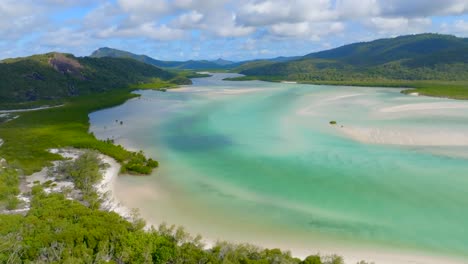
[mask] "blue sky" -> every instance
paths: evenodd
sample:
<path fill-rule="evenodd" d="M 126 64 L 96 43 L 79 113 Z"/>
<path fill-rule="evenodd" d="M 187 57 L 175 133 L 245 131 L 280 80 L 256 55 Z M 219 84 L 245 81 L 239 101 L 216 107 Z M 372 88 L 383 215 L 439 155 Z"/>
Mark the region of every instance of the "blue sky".
<path fill-rule="evenodd" d="M 400 35 L 430 32 L 456 35 L 462 37 L 468 37 L 468 0 L 278 0 L 111 0 L 0 0 L 0 59 L 56 51 L 72 53 L 79 56 L 86 56 L 99 47 L 113 47 L 166 60 L 209 59 L 221 58 L 235 60 L 301 55 L 350 43 Z"/>

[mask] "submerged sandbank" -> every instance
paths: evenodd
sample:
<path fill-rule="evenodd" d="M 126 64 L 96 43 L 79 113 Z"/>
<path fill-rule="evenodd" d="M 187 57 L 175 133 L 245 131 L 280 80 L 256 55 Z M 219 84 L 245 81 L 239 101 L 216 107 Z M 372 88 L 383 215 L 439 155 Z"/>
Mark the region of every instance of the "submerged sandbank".
<path fill-rule="evenodd" d="M 163 223 L 172 224 L 179 224 L 185 227 L 189 233 L 202 235 L 206 248 L 210 248 L 218 241 L 228 241 L 234 243 L 249 243 L 264 248 L 279 248 L 285 251 L 290 251 L 293 256 L 304 259 L 307 255 L 318 254 L 324 256 L 336 254 L 343 257 L 346 264 L 353 264 L 365 259 L 368 263 L 383 264 L 441 264 L 460 264 L 467 263 L 462 259 L 406 249 L 385 248 L 380 245 L 374 245 L 364 246 L 360 244 L 353 245 L 349 243 L 333 243 L 320 236 L 315 237 L 316 241 L 312 238 L 299 237 L 295 240 L 288 237 L 288 230 L 275 230 L 275 233 L 270 233 L 268 227 L 252 225 L 244 222 L 243 229 L 239 231 L 239 226 L 233 226 L 229 229 L 222 229 L 218 224 L 222 217 L 216 212 L 200 212 L 206 217 L 194 219 L 188 215 L 167 215 L 171 212 L 162 210 L 157 213 L 150 213 L 140 206 L 142 216 L 150 226 L 157 226 Z M 157 201 L 170 200 L 172 190 L 167 186 L 153 184 L 139 186 L 128 182 L 131 176 L 123 176 L 117 180 L 115 187 L 116 197 L 124 201 L 127 207 L 137 207 L 143 199 L 157 207 Z M 191 205 L 181 205 L 176 203 L 171 206 L 185 208 Z"/>
<path fill-rule="evenodd" d="M 379 111 L 386 108 L 415 103 L 434 103 L 436 99 L 400 95 L 397 90 L 333 87 L 296 86 L 289 88 L 274 83 L 263 93 L 240 94 L 235 96 L 220 96 L 219 92 L 226 88 L 225 82 L 210 89 L 210 84 L 194 86 L 195 93 L 146 93 L 147 100 L 144 105 L 130 101 L 113 112 L 109 111 L 97 117 L 99 127 L 107 125 L 124 111 L 129 121 L 119 128 L 120 135 L 162 162 L 156 176 L 141 178 L 119 177 L 115 189 L 117 197 L 129 208 L 138 207 L 144 219 L 155 226 L 162 222 L 185 226 L 190 233 L 203 235 L 210 243 L 219 239 L 237 242 L 247 242 L 271 248 L 278 247 L 291 250 L 295 256 L 336 253 L 345 257 L 348 264 L 362 259 L 379 263 L 463 263 L 463 260 L 451 259 L 451 254 L 462 255 L 466 240 L 458 235 L 466 215 L 458 212 L 465 194 L 461 187 L 466 166 L 463 161 L 431 155 L 423 148 L 410 148 L 362 144 L 339 129 L 360 129 L 377 128 L 385 130 L 376 137 L 380 143 L 387 137 L 386 131 L 424 133 L 424 128 L 437 126 L 443 132 L 464 131 L 463 119 L 464 113 L 452 108 L 429 110 L 405 111 L 401 108 Z M 321 209 L 341 215 L 329 221 L 331 216 L 287 206 L 282 202 Z M 417 143 L 413 134 L 395 144 L 427 144 L 433 137 Z M 260 83 L 233 83 L 231 89 L 249 89 Z M 93 132 L 101 138 L 109 137 L 109 131 L 101 129 Z M 246 190 L 259 195 L 260 200 L 245 196 Z M 450 171 L 441 186 L 440 171 Z M 330 126 L 330 120 L 337 120 L 338 126 Z M 348 217 L 362 220 L 349 222 Z M 225 188 L 236 188 L 234 194 Z M 316 229 L 323 237 L 315 236 Z"/>
<path fill-rule="evenodd" d="M 468 146 L 468 134 L 463 132 L 459 132 L 451 130 L 442 129 L 428 130 L 420 129 L 422 130 L 402 130 L 398 128 L 359 127 L 347 125 L 346 124 L 342 126 L 336 126 L 337 130 L 340 131 L 343 135 L 363 143 L 396 145 L 413 146 Z"/>

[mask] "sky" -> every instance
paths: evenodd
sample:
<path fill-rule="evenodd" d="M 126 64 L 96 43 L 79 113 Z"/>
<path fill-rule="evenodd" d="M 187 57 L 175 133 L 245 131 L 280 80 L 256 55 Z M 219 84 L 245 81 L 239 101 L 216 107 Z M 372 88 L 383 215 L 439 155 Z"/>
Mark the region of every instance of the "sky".
<path fill-rule="evenodd" d="M 214 59 L 220 58 L 237 61 L 258 58 L 267 58 L 302 55 L 351 43 L 401 35 L 429 32 L 468 37 L 468 0 L 194 0 L 0 0 L 0 59 L 23 56 L 54 51 L 72 53 L 78 56 L 86 56 L 99 47 L 117 48 L 163 60 Z"/>

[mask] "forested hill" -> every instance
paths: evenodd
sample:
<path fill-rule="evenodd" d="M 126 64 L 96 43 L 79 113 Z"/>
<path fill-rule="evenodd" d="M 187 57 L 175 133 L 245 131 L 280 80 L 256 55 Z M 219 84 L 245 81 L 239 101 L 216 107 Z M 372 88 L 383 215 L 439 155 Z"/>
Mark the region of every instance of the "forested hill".
<path fill-rule="evenodd" d="M 118 58 L 130 58 L 152 65 L 165 68 L 184 69 L 200 70 L 205 69 L 223 69 L 230 68 L 229 64 L 230 65 L 234 64 L 234 62 L 224 60 L 220 59 L 214 61 L 202 60 L 175 61 L 164 61 L 155 59 L 150 57 L 146 55 L 139 55 L 129 52 L 112 48 L 104 47 L 105 48 L 100 48 L 92 53 L 90 56 L 97 58 L 109 57 Z"/>
<path fill-rule="evenodd" d="M 0 64 L 0 103 L 12 103 L 56 99 L 87 94 L 95 92 L 101 92 L 113 89 L 126 87 L 132 84 L 144 82 L 153 82 L 157 80 L 188 84 L 190 80 L 153 66 L 128 58 L 104 58 L 76 57 L 70 54 L 52 52 L 47 54 L 35 55 L 28 57 L 3 60 Z"/>
<path fill-rule="evenodd" d="M 259 62 L 267 62 L 271 63 L 276 62 L 284 62 L 300 58 L 301 57 L 280 57 L 265 59 L 257 59 L 245 61 L 240 61 L 236 62 L 222 59 L 220 58 L 216 60 L 198 60 L 176 61 L 164 61 L 155 59 L 146 55 L 139 55 L 126 51 L 105 47 L 96 50 L 89 56 L 99 58 L 105 57 L 124 58 L 130 58 L 152 65 L 159 67 L 171 69 L 196 70 L 231 70 L 246 64 L 251 64 L 253 65 Z"/>
<path fill-rule="evenodd" d="M 463 80 L 468 80 L 468 39 L 448 35 L 432 34 L 419 34 L 352 44 L 329 50 L 309 54 L 293 61 L 277 63 L 267 63 L 256 65 L 245 64 L 238 70 L 243 74 L 250 76 L 260 76 L 264 79 L 279 80 L 291 80 L 309 82 L 334 81 L 344 81 L 409 80 L 444 80 L 448 81 Z"/>

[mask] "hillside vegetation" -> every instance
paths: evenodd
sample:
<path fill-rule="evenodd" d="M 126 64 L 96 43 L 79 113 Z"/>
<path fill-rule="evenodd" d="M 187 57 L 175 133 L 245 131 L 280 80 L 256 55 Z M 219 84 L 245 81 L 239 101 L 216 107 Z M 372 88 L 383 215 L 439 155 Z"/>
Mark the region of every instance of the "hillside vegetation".
<path fill-rule="evenodd" d="M 102 58 L 106 57 L 113 58 L 131 58 L 144 63 L 159 67 L 167 68 L 180 69 L 186 69 L 199 70 L 210 69 L 214 70 L 225 69 L 231 68 L 228 66 L 235 63 L 233 62 L 220 59 L 214 61 L 202 60 L 175 61 L 164 61 L 155 59 L 150 57 L 146 55 L 139 55 L 129 52 L 112 48 L 104 47 L 105 48 L 100 48 L 92 53 L 90 56 L 96 58 Z"/>
<path fill-rule="evenodd" d="M 226 71 L 234 69 L 250 63 L 254 65 L 258 62 L 259 63 L 272 62 L 270 63 L 279 62 L 284 62 L 300 58 L 298 57 L 279 57 L 267 59 L 242 61 L 237 62 L 226 60 L 220 58 L 216 60 L 199 60 L 177 61 L 164 61 L 155 59 L 146 55 L 139 55 L 126 51 L 105 47 L 96 50 L 89 56 L 97 58 L 107 57 L 118 58 L 131 58 L 147 64 L 168 69 L 185 70 L 194 70 L 217 71 Z"/>
<path fill-rule="evenodd" d="M 18 178 L 39 171 L 53 161 L 63 159 L 60 155 L 49 153 L 49 149 L 71 147 L 96 150 L 117 160 L 122 166 L 122 172 L 133 174 L 151 174 L 152 170 L 158 166 L 158 162 L 145 156 L 142 152 L 131 152 L 119 145 L 115 145 L 112 140 L 98 140 L 89 131 L 88 113 L 104 108 L 115 106 L 137 96 L 131 92 L 137 89 L 164 89 L 192 82 L 187 78 L 174 72 L 170 72 L 131 59 L 115 58 L 78 58 L 68 54 L 50 53 L 28 57 L 4 60 L 0 66 L 0 108 L 26 108 L 45 105 L 62 104 L 58 107 L 34 111 L 4 114 L 0 123 L 0 137 L 1 141 L 0 156 L 7 169 L 0 170 L 0 190 L 4 194 L 0 196 L 0 208 L 14 209 L 18 202 Z M 121 126 L 126 125 L 120 120 Z"/>
<path fill-rule="evenodd" d="M 190 80 L 159 68 L 128 58 L 95 58 L 87 57 L 79 58 L 72 55 L 52 52 L 45 54 L 21 58 L 3 60 L 0 64 L 0 102 L 6 105 L 10 103 L 31 102 L 49 100 L 54 100 L 99 92 L 103 92 L 125 87 L 133 84 L 159 81 L 172 82 L 179 84 L 191 84 Z"/>
<path fill-rule="evenodd" d="M 309 54 L 292 61 L 276 63 L 252 63 L 243 65 L 237 69 L 241 73 L 247 75 L 246 79 L 257 79 L 273 81 L 287 80 L 308 83 L 339 84 L 376 86 L 391 86 L 425 88 L 425 83 L 430 84 L 432 89 L 419 89 L 423 93 L 434 95 L 434 87 L 441 83 L 440 89 L 445 89 L 438 92 L 437 96 L 445 96 L 457 98 L 463 98 L 468 96 L 468 49 L 468 39 L 448 35 L 430 34 L 419 34 L 352 44 L 325 51 Z M 454 82 L 457 91 L 454 97 L 450 82 Z M 460 81 L 463 87 L 460 94 Z"/>
<path fill-rule="evenodd" d="M 205 250 L 200 236 L 192 237 L 184 229 L 171 226 L 162 225 L 157 229 L 153 228 L 148 231 L 143 231 L 144 223 L 136 217 L 128 221 L 113 212 L 108 212 L 90 208 L 73 200 L 69 200 L 62 194 L 46 194 L 40 185 L 33 187 L 33 196 L 30 210 L 26 216 L 16 215 L 0 215 L 0 263 L 122 263 L 225 264 L 323 264 L 344 264 L 343 259 L 338 256 L 326 256 L 312 255 L 303 260 L 292 257 L 290 253 L 275 249 L 263 249 L 247 244 L 232 244 L 224 242 L 218 242 L 211 248 Z"/>

